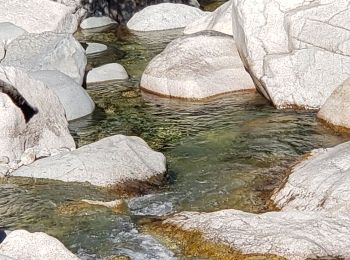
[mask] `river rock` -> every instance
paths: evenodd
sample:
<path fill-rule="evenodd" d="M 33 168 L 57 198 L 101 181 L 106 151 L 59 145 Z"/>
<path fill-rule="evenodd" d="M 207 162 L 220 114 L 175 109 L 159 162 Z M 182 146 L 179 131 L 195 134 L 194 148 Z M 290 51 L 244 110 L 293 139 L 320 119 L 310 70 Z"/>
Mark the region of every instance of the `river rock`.
<path fill-rule="evenodd" d="M 278 207 L 284 211 L 292 209 L 307 211 L 331 211 L 333 212 L 348 211 L 350 203 L 350 192 L 348 188 L 350 184 L 350 141 L 331 148 L 314 150 L 309 158 L 299 164 L 294 168 L 289 176 L 285 186 L 272 197 Z"/>
<path fill-rule="evenodd" d="M 279 212 L 272 212 L 261 214 L 246 213 L 238 210 L 224 210 L 216 212 L 210 213 L 186 212 L 180 213 L 162 223 L 172 225 L 186 231 L 193 232 L 200 232 L 206 240 L 228 246 L 234 250 L 238 250 L 245 254 L 271 254 L 285 257 L 292 260 L 302 260 L 310 258 L 330 256 L 348 259 L 350 255 L 350 219 L 347 213 L 334 215 L 329 215 L 319 212 L 301 212 L 297 211 Z"/>
<path fill-rule="evenodd" d="M 99 67 L 94 68 L 90 71 L 88 73 L 86 82 L 89 83 L 95 83 L 108 81 L 115 80 L 124 80 L 129 78 L 128 74 L 123 66 L 117 63 L 109 63 L 111 64 L 106 64 Z"/>
<path fill-rule="evenodd" d="M 108 186 L 116 184 L 121 184 L 132 181 L 137 181 L 146 182 L 150 179 L 156 177 L 161 177 L 166 171 L 166 161 L 164 155 L 158 152 L 153 151 L 149 147 L 141 138 L 135 137 L 128 137 L 121 135 L 115 135 L 82 147 L 73 151 L 35 161 L 31 166 L 24 166 L 13 172 L 13 176 L 55 179 L 68 182 L 88 182 L 94 185 L 101 186 Z"/>
<path fill-rule="evenodd" d="M 65 115 L 64 109 L 56 95 L 43 82 L 35 80 L 22 71 L 12 67 L 6 67 L 0 66 L 0 82 L 3 81 L 12 89 L 13 98 L 17 99 L 22 98 L 29 104 L 23 111 L 19 108 L 7 94 L 0 93 L 0 156 L 7 156 L 10 161 L 15 161 L 20 159 L 25 150 L 32 148 L 39 150 L 46 149 L 50 150 L 64 148 L 74 149 L 75 145 L 74 141 L 68 130 L 68 124 Z M 29 118 L 29 109 L 36 111 Z"/>
<path fill-rule="evenodd" d="M 30 72 L 41 70 L 58 70 L 74 79 L 79 85 L 82 85 L 87 61 L 85 54 L 85 51 L 78 41 L 71 34 L 57 34 L 50 32 L 46 32 L 41 34 L 27 34 L 19 37 L 12 41 L 7 47 L 7 51 L 5 59 L 0 63 L 3 65 L 17 67 Z"/>
<path fill-rule="evenodd" d="M 16 230 L 11 232 L 0 245 L 0 255 L 4 255 L 15 259 L 28 260 L 55 260 L 59 259 L 74 260 L 78 260 L 79 258 L 69 251 L 59 240 L 44 233 L 40 232 L 30 233 L 24 230 Z"/>
<path fill-rule="evenodd" d="M 327 123 L 334 126 L 343 128 L 350 129 L 350 79 L 347 79 L 342 85 L 337 88 L 326 101 L 324 105 L 321 108 L 317 116 L 323 120 Z"/>
<path fill-rule="evenodd" d="M 0 5 L 0 22 L 10 22 L 30 33 L 40 33 L 48 31 L 59 33 L 74 33 L 78 26 L 78 18 L 74 15 L 75 9 L 49 0 L 1 0 Z"/>
<path fill-rule="evenodd" d="M 186 26 L 184 30 L 184 34 L 191 34 L 196 33 L 202 31 L 211 30 L 220 32 L 229 35 L 233 35 L 232 28 L 232 1 L 229 1 L 219 7 L 213 12 L 193 22 Z"/>
<path fill-rule="evenodd" d="M 0 24 L 0 42 L 2 41 L 8 43 L 15 39 L 16 38 L 28 32 L 25 31 L 25 30 L 17 26 L 12 23 L 8 22 L 3 22 L 1 23 Z"/>
<path fill-rule="evenodd" d="M 107 50 L 107 46 L 103 44 L 97 43 L 87 43 L 86 53 L 87 55 L 91 55 L 98 54 Z"/>
<path fill-rule="evenodd" d="M 81 22 L 80 27 L 83 29 L 92 29 L 101 27 L 105 27 L 110 25 L 117 24 L 116 21 L 115 21 L 109 17 L 105 16 L 101 16 L 103 17 L 90 17 L 85 19 Z"/>
<path fill-rule="evenodd" d="M 86 90 L 79 85 L 72 79 L 66 75 L 58 71 L 53 70 L 49 71 L 40 71 L 34 72 L 30 74 L 33 78 L 37 79 L 45 83 L 49 88 L 53 90 L 58 97 L 64 108 L 66 113 L 67 120 L 69 121 L 77 119 L 85 116 L 92 113 L 94 111 L 95 105 Z"/>
<path fill-rule="evenodd" d="M 278 108 L 299 107 L 314 109 L 319 108 L 337 87 L 343 83 L 350 75 L 350 9 L 348 0 L 331 0 L 309 1 L 297 0 L 293 1 L 275 0 L 253 0 L 249 1 L 233 0 L 233 31 L 239 52 L 247 69 L 253 77 L 259 91 Z"/>
<path fill-rule="evenodd" d="M 153 31 L 166 30 L 184 27 L 190 23 L 206 15 L 206 12 L 201 11 L 199 8 L 189 6 L 181 4 L 163 3 L 162 4 L 154 5 L 145 8 L 141 11 L 136 13 L 129 21 L 126 26 L 131 30 L 138 31 Z"/>
<path fill-rule="evenodd" d="M 227 35 L 216 32 L 202 32 L 202 33 L 185 36 L 177 39 L 169 44 L 162 53 L 157 56 L 149 63 L 144 72 L 140 84 L 143 89 L 158 94 L 171 97 L 194 99 L 199 99 L 234 91 L 243 90 L 254 89 L 254 85 L 248 73 L 245 71 L 238 53 L 235 48 L 235 43 L 232 37 Z"/>

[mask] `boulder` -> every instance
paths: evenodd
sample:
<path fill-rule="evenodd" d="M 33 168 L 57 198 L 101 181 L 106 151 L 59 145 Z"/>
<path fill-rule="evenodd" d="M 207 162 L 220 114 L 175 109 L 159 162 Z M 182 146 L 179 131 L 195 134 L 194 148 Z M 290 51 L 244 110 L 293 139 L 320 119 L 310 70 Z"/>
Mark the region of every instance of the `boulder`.
<path fill-rule="evenodd" d="M 182 230 L 193 232 L 200 232 L 206 240 L 216 243 L 223 244 L 244 254 L 269 254 L 281 256 L 293 260 L 303 260 L 308 258 L 323 257 L 329 256 L 344 259 L 348 259 L 350 255 L 350 233 L 348 232 L 350 227 L 350 219 L 346 213 L 335 216 L 326 214 L 319 212 L 300 212 L 296 211 L 280 212 L 272 212 L 261 214 L 246 213 L 238 210 L 223 210 L 218 212 L 208 213 L 186 212 L 178 214 L 162 223 L 174 226 Z"/>
<path fill-rule="evenodd" d="M 0 42 L 10 43 L 8 42 L 10 42 L 16 38 L 28 32 L 25 31 L 25 30 L 17 26 L 12 23 L 8 22 L 3 22 L 1 23 L 0 24 Z"/>
<path fill-rule="evenodd" d="M 53 71 L 40 71 L 34 72 L 30 74 L 32 78 L 42 81 L 47 86 L 55 92 L 63 106 L 65 110 L 67 119 L 68 121 L 77 119 L 85 116 L 92 113 L 94 111 L 95 105 L 86 90 L 79 85 L 73 80 L 69 77 L 61 72 L 52 70 Z"/>
<path fill-rule="evenodd" d="M 48 31 L 59 33 L 74 33 L 78 26 L 78 20 L 74 12 L 75 12 L 74 8 L 65 6 L 65 5 L 48 0 L 1 0 L 0 5 L 0 22 L 10 22 L 30 33 L 40 33 Z"/>
<path fill-rule="evenodd" d="M 83 29 L 92 29 L 96 28 L 109 26 L 115 24 L 117 24 L 117 22 L 112 19 L 111 18 L 106 16 L 101 16 L 103 17 L 90 17 L 85 19 L 81 22 L 80 27 Z"/>
<path fill-rule="evenodd" d="M 219 7 L 213 12 L 193 22 L 186 26 L 184 30 L 184 34 L 191 34 L 206 30 L 215 31 L 230 35 L 233 35 L 232 28 L 232 1 L 229 1 Z"/>
<path fill-rule="evenodd" d="M 163 3 L 161 4 L 149 6 L 138 12 L 128 21 L 127 26 L 130 30 L 139 31 L 153 31 L 166 30 L 184 27 L 190 23 L 206 15 L 206 12 L 201 11 L 199 8 L 189 6 L 181 4 Z"/>
<path fill-rule="evenodd" d="M 55 260 L 59 259 L 74 260 L 78 260 L 79 258 L 69 251 L 59 240 L 44 233 L 40 232 L 30 233 L 24 230 L 16 230 L 11 232 L 0 245 L 0 258 L 2 259 L 2 254 L 13 259 L 30 260 Z"/>
<path fill-rule="evenodd" d="M 349 189 L 350 181 L 350 141 L 331 148 L 314 150 L 309 158 L 294 167 L 283 188 L 276 193 L 272 198 L 278 207 L 284 211 L 293 209 L 306 211 L 322 211 L 333 212 L 348 211 L 350 204 L 350 193 Z"/>
<path fill-rule="evenodd" d="M 22 71 L 12 67 L 6 67 L 0 66 L 0 84 L 2 84 L 0 88 L 0 146 L 0 156 L 7 156 L 10 161 L 20 160 L 23 153 L 30 148 L 34 148 L 39 151 L 45 149 L 50 150 L 64 148 L 74 149 L 75 145 L 74 141 L 68 130 L 68 124 L 65 115 L 64 109 L 56 95 L 43 82 L 35 80 Z M 5 95 L 2 93 L 6 84 L 8 90 Z M 10 99 L 8 93 L 12 96 Z M 24 107 L 23 104 L 29 105 Z"/>
<path fill-rule="evenodd" d="M 342 85 L 335 89 L 335 90 L 327 100 L 321 108 L 317 115 L 321 119 L 327 123 L 338 128 L 343 128 L 350 129 L 350 79 L 347 79 Z"/>
<path fill-rule="evenodd" d="M 95 83 L 108 81 L 115 80 L 124 80 L 129 78 L 128 74 L 123 66 L 117 63 L 112 63 L 104 65 L 94 68 L 90 71 L 88 73 L 86 82 L 89 83 Z"/>
<path fill-rule="evenodd" d="M 297 107 L 316 109 L 320 107 L 337 87 L 349 77 L 350 71 L 350 9 L 348 0 L 331 0 L 309 1 L 297 0 L 293 1 L 275 0 L 255 0 L 247 1 L 233 0 L 233 31 L 239 52 L 247 69 L 252 76 L 259 91 L 278 108 Z"/>
<path fill-rule="evenodd" d="M 254 84 L 249 75 L 244 68 L 238 53 L 235 48 L 235 43 L 232 37 L 227 35 L 216 32 L 204 32 L 196 34 L 190 35 L 179 38 L 169 44 L 162 53 L 155 57 L 148 65 L 143 73 L 140 85 L 144 90 L 165 96 L 192 99 L 199 99 L 234 91 L 254 89 Z"/>
<path fill-rule="evenodd" d="M 6 57 L 1 64 L 7 66 L 13 66 L 29 72 L 41 70 L 58 70 L 74 79 L 79 85 L 82 85 L 87 61 L 85 54 L 85 51 L 78 41 L 71 34 L 57 34 L 50 32 L 39 34 L 27 34 L 19 37 L 12 41 L 7 47 Z"/>
<path fill-rule="evenodd" d="M 107 186 L 118 185 L 130 182 L 146 182 L 153 178 L 162 178 L 166 170 L 166 161 L 164 155 L 158 152 L 151 150 L 147 144 L 139 137 L 128 137 L 121 135 L 115 135 L 82 147 L 74 151 L 60 154 L 56 156 L 49 157 L 36 161 L 29 166 L 24 166 L 13 172 L 13 176 L 55 179 L 68 182 L 88 182 L 94 185 L 101 186 Z"/>
<path fill-rule="evenodd" d="M 107 50 L 107 46 L 103 44 L 97 43 L 87 43 L 86 54 L 89 55 L 93 55 L 98 54 Z"/>

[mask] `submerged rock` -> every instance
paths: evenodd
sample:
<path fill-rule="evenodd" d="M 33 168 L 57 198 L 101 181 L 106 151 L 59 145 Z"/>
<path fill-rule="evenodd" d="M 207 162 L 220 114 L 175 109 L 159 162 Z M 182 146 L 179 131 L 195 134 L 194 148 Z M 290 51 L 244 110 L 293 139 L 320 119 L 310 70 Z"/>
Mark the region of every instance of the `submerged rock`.
<path fill-rule="evenodd" d="M 19 160 L 26 149 L 34 148 L 40 151 L 44 149 L 48 150 L 64 148 L 74 149 L 75 145 L 74 141 L 69 132 L 64 110 L 57 96 L 43 82 L 35 80 L 22 71 L 12 67 L 4 67 L 0 66 L 0 85 L 2 80 L 10 90 L 1 93 L 4 87 L 0 86 L 0 156 L 7 156 L 10 161 Z"/>
<path fill-rule="evenodd" d="M 78 26 L 78 17 L 74 15 L 75 9 L 49 0 L 1 0 L 0 5 L 0 22 L 10 22 L 30 33 L 40 33 L 49 31 L 59 33 L 74 33 Z"/>
<path fill-rule="evenodd" d="M 184 30 L 184 34 L 191 34 L 206 30 L 215 31 L 230 35 L 233 35 L 232 28 L 232 1 L 229 1 L 219 7 L 213 12 L 193 22 L 186 26 Z"/>
<path fill-rule="evenodd" d="M 337 128 L 343 128 L 350 129 L 350 79 L 347 79 L 342 85 L 337 88 L 326 101 L 324 105 L 321 108 L 318 114 L 317 113 L 318 118 L 322 119 L 327 123 Z"/>
<path fill-rule="evenodd" d="M 78 260 L 79 258 L 69 251 L 59 240 L 44 233 L 40 232 L 30 233 L 24 230 L 16 230 L 11 232 L 0 245 L 0 258 L 2 259 L 2 255 L 16 259 L 27 260 L 55 260 L 59 259 L 74 260 Z"/>
<path fill-rule="evenodd" d="M 71 182 L 88 182 L 94 185 L 101 186 L 111 186 L 122 187 L 124 183 L 132 185 L 133 182 L 146 183 L 153 178 L 157 178 L 162 179 L 166 169 L 166 160 L 163 154 L 153 151 L 149 147 L 141 138 L 135 137 L 128 137 L 121 135 L 115 135 L 82 147 L 74 151 L 60 154 L 56 156 L 46 158 L 39 160 L 28 166 L 24 166 L 13 172 L 13 176 L 41 178 L 45 178 Z"/>
<path fill-rule="evenodd" d="M 17 26 L 12 23 L 8 22 L 3 22 L 1 23 L 0 24 L 0 42 L 2 41 L 8 43 L 15 39 L 16 38 L 28 32 L 25 31 L 25 30 Z"/>
<path fill-rule="evenodd" d="M 50 32 L 46 32 L 41 34 L 28 34 L 18 37 L 8 45 L 5 59 L 3 60 L 1 64 L 7 66 L 13 66 L 29 72 L 41 70 L 58 70 L 74 79 L 79 85 L 82 85 L 87 61 L 85 55 L 85 51 L 78 41 L 71 34 L 57 34 Z"/>
<path fill-rule="evenodd" d="M 66 75 L 58 71 L 54 70 L 48 71 L 40 71 L 34 72 L 30 74 L 32 77 L 45 83 L 49 88 L 53 90 L 58 97 L 63 106 L 65 110 L 67 119 L 68 121 L 77 119 L 85 116 L 92 113 L 94 111 L 95 105 L 87 92 L 72 79 Z"/>
<path fill-rule="evenodd" d="M 199 99 L 234 91 L 254 89 L 254 84 L 249 75 L 244 69 L 242 62 L 235 48 L 235 43 L 232 37 L 227 35 L 215 32 L 203 32 L 198 34 L 190 35 L 179 38 L 169 44 L 162 53 L 155 57 L 148 65 L 143 73 L 140 85 L 144 89 L 151 92 L 165 96 L 192 99 Z"/>
<path fill-rule="evenodd" d="M 164 3 L 162 4 L 154 5 L 147 7 L 141 11 L 137 13 L 131 18 L 127 24 L 128 28 L 135 31 L 153 31 L 166 30 L 184 27 L 190 23 L 206 15 L 206 13 L 197 8 L 181 4 Z"/>
<path fill-rule="evenodd" d="M 101 16 L 103 17 L 90 17 L 85 19 L 81 22 L 80 27 L 83 29 L 92 29 L 101 27 L 105 27 L 110 25 L 117 24 L 116 21 L 115 21 L 109 17 L 105 16 Z"/>
<path fill-rule="evenodd" d="M 124 80 L 129 78 L 128 74 L 123 66 L 117 63 L 109 63 L 111 64 L 106 64 L 99 67 L 94 68 L 90 71 L 88 73 L 86 82 L 89 83 L 93 83 L 109 81 L 114 80 Z"/>
<path fill-rule="evenodd" d="M 253 0 L 249 1 L 233 0 L 233 31 L 239 52 L 247 69 L 253 77 L 259 91 L 278 108 L 299 107 L 315 109 L 320 107 L 337 87 L 349 77 L 350 71 L 350 9 L 348 0 L 293 1 L 271 0 Z"/>

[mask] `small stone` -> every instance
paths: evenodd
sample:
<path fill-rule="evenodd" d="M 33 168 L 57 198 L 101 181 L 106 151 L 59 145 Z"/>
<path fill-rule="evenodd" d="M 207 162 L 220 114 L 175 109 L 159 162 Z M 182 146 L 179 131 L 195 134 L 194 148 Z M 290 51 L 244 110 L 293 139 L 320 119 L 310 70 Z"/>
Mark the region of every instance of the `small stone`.
<path fill-rule="evenodd" d="M 32 148 L 27 149 L 21 156 L 21 159 L 20 163 L 23 165 L 28 165 L 34 162 L 36 158 L 36 154 L 34 149 Z"/>
<path fill-rule="evenodd" d="M 0 165 L 0 177 L 4 177 L 8 174 L 10 169 L 8 165 Z"/>
<path fill-rule="evenodd" d="M 106 45 L 98 43 L 88 43 L 87 42 L 88 46 L 86 50 L 86 54 L 88 55 L 92 55 L 100 53 L 106 51 L 108 47 Z"/>
<path fill-rule="evenodd" d="M 92 83 L 103 82 L 113 80 L 123 80 L 128 79 L 128 75 L 124 67 L 121 65 L 117 63 L 110 63 L 112 64 L 107 64 L 93 69 L 88 73 L 87 78 L 87 83 Z"/>
<path fill-rule="evenodd" d="M 6 156 L 0 156 L 0 164 L 8 164 L 9 162 L 9 158 Z"/>
<path fill-rule="evenodd" d="M 113 20 L 109 17 L 105 16 L 101 17 L 90 17 L 86 19 L 84 19 L 80 25 L 81 28 L 84 29 L 90 29 L 102 27 L 108 26 L 113 24 L 117 24 L 117 22 Z"/>

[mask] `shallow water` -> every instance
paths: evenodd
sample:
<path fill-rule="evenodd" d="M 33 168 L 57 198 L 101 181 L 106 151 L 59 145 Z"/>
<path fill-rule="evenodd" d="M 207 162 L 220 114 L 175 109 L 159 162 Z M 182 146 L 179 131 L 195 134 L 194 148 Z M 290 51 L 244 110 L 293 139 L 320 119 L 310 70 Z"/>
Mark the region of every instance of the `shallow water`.
<path fill-rule="evenodd" d="M 332 146 L 347 140 L 347 137 L 336 134 L 316 121 L 314 112 L 301 111 L 277 111 L 257 93 L 240 93 L 227 95 L 200 102 L 193 102 L 161 98 L 140 92 L 138 86 L 141 74 L 150 59 L 164 48 L 169 41 L 180 35 L 180 31 L 133 35 L 125 33 L 117 28 L 103 33 L 78 34 L 80 41 L 94 41 L 108 44 L 109 50 L 101 55 L 89 57 L 89 63 L 95 66 L 108 62 L 115 61 L 124 65 L 131 76 L 130 80 L 88 86 L 88 90 L 97 105 L 96 111 L 91 115 L 70 124 L 71 132 L 79 146 L 116 134 L 135 135 L 142 137 L 155 149 L 164 153 L 167 158 L 169 171 L 168 182 L 165 186 L 145 196 L 127 199 L 129 211 L 117 214 L 108 209 L 95 207 L 69 208 L 70 204 L 82 199 L 109 200 L 116 199 L 115 195 L 87 184 L 72 184 L 50 181 L 18 180 L 12 179 L 0 185 L 0 225 L 13 229 L 23 228 L 33 231 L 44 231 L 58 238 L 70 249 L 84 259 L 106 258 L 110 256 L 127 255 L 134 259 L 170 259 L 174 257 L 174 253 L 153 237 L 140 231 L 139 220 L 161 216 L 184 210 L 210 211 L 229 208 L 234 208 L 252 212 L 262 212 L 268 210 L 266 199 L 270 193 L 283 179 L 287 170 L 302 154 L 315 148 Z"/>

